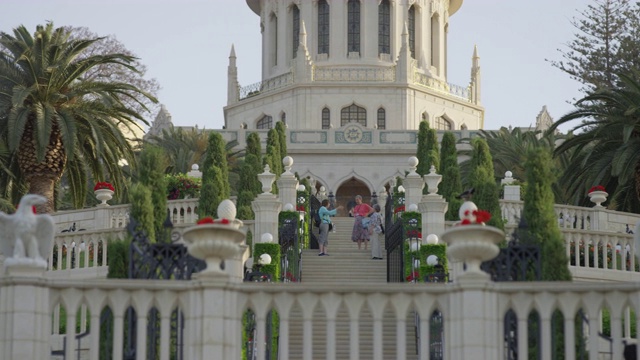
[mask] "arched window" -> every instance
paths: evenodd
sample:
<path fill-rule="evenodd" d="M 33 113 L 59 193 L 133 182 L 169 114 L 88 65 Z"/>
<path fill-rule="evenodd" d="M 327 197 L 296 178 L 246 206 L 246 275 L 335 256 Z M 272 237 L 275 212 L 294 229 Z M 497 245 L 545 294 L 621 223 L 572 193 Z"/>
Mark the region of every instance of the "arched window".
<path fill-rule="evenodd" d="M 326 107 L 322 109 L 322 121 L 321 123 L 322 129 L 330 129 L 330 112 L 329 108 Z"/>
<path fill-rule="evenodd" d="M 267 115 L 264 115 L 257 123 L 256 129 L 271 129 L 273 125 L 273 120 L 271 116 Z"/>
<path fill-rule="evenodd" d="M 283 112 L 281 115 L 281 122 L 284 124 L 286 124 L 286 113 Z"/>
<path fill-rule="evenodd" d="M 426 121 L 428 120 L 427 115 L 426 111 L 425 113 L 424 111 L 421 115 L 421 121 Z"/>
<path fill-rule="evenodd" d="M 363 126 L 366 126 L 366 111 L 365 109 L 354 104 L 350 105 L 350 106 L 346 107 L 341 110 L 341 126 L 345 126 L 347 124 L 351 122 L 356 122 Z"/>
<path fill-rule="evenodd" d="M 318 54 L 329 54 L 329 43 L 330 27 L 329 28 L 330 21 L 329 6 L 326 0 L 319 0 L 318 3 Z"/>
<path fill-rule="evenodd" d="M 408 35 L 409 39 L 408 40 L 411 57 L 415 59 L 415 19 L 416 12 L 415 9 L 415 5 L 412 5 L 409 10 L 408 15 L 408 21 L 407 25 L 408 29 Z"/>
<path fill-rule="evenodd" d="M 439 130 L 452 130 L 452 123 L 443 117 L 437 117 L 436 120 L 436 129 Z"/>
<path fill-rule="evenodd" d="M 360 4 L 359 0 L 348 0 L 348 53 L 355 52 L 360 53 Z"/>
<path fill-rule="evenodd" d="M 386 112 L 384 108 L 379 108 L 377 112 L 377 128 L 381 130 L 387 129 L 386 128 Z"/>
<path fill-rule="evenodd" d="M 379 50 L 377 51 L 381 54 L 390 54 L 390 5 L 389 0 L 382 0 L 379 6 L 378 11 L 379 20 L 378 25 L 378 44 Z"/>
<path fill-rule="evenodd" d="M 300 23 L 300 12 L 299 8 L 295 5 L 293 5 L 292 10 L 292 50 L 293 58 L 296 58 L 297 54 L 298 44 L 299 46 Z"/>

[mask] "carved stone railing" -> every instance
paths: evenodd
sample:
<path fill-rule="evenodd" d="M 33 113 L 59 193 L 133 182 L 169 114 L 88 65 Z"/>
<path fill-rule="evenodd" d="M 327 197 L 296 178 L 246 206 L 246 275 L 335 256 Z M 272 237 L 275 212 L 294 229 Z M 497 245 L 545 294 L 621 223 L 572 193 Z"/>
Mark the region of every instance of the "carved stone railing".
<path fill-rule="evenodd" d="M 356 67 L 348 68 L 342 67 L 338 68 L 332 67 L 323 67 L 315 66 L 313 72 L 313 81 L 338 82 L 392 82 L 396 80 L 395 67 L 387 67 L 383 68 L 375 67 L 370 68 Z"/>
<path fill-rule="evenodd" d="M 414 74 L 414 83 L 417 85 L 423 86 L 435 91 L 453 96 L 464 100 L 465 101 L 470 102 L 470 94 L 469 87 L 464 87 L 446 82 L 441 80 L 436 79 L 425 74 L 415 71 Z"/>
<path fill-rule="evenodd" d="M 286 86 L 293 83 L 294 80 L 292 71 L 287 73 L 259 82 L 243 87 L 239 88 L 239 98 L 240 100 L 257 95 L 275 90 Z"/>
<path fill-rule="evenodd" d="M 48 289 L 51 309 L 60 304 L 66 304 L 66 324 L 82 322 L 81 327 L 91 332 L 78 350 L 74 341 L 66 341 L 66 359 L 75 358 L 79 352 L 86 358 L 98 360 L 101 349 L 100 331 L 111 333 L 114 341 L 104 346 L 122 349 L 125 341 L 124 322 L 129 306 L 135 313 L 139 324 L 136 348 L 143 352 L 147 344 L 147 322 L 153 308 L 159 312 L 156 318 L 162 321 L 159 343 L 169 359 L 178 348 L 170 346 L 172 336 L 168 330 L 170 315 L 176 309 L 184 313 L 184 342 L 181 349 L 185 359 L 203 359 L 204 344 L 212 344 L 206 357 L 212 359 L 239 359 L 242 346 L 242 315 L 250 308 L 256 317 L 257 338 L 264 338 L 266 320 L 273 309 L 279 314 L 279 359 L 336 358 L 336 350 L 339 346 L 352 348 L 352 358 L 375 358 L 373 354 L 382 354 L 382 344 L 393 344 L 394 358 L 407 358 L 406 339 L 415 334 L 408 334 L 407 322 L 418 321 L 422 330 L 418 333 L 420 358 L 428 358 L 430 339 L 430 320 L 434 310 L 442 312 L 445 358 L 460 359 L 475 351 L 474 359 L 505 359 L 505 318 L 509 312 L 518 319 L 518 330 L 509 334 L 519 354 L 527 354 L 529 335 L 539 341 L 540 358 L 551 358 L 552 342 L 563 336 L 566 345 L 560 351 L 568 358 L 576 358 L 575 334 L 580 333 L 585 337 L 584 348 L 596 358 L 612 350 L 611 358 L 622 359 L 623 340 L 630 337 L 629 306 L 639 307 L 640 290 L 636 284 L 570 283 L 560 282 L 488 283 L 479 292 L 468 285 L 422 283 L 412 284 L 388 284 L 374 287 L 366 284 L 341 284 L 313 285 L 281 283 L 243 283 L 228 285 L 223 283 L 195 281 L 111 280 L 92 281 L 64 280 L 48 280 L 39 285 Z M 491 331 L 485 331 L 479 344 L 459 336 L 462 314 L 467 313 L 473 302 L 480 299 L 486 304 L 482 309 L 482 320 L 492 324 Z M 605 309 L 610 314 L 612 349 L 604 348 L 599 340 L 599 319 Z M 534 310 L 538 314 L 540 337 L 535 333 L 528 334 L 527 318 Z M 564 331 L 558 331 L 552 340 L 552 316 L 557 309 L 563 316 Z M 362 328 L 373 327 L 371 346 L 363 347 L 360 343 Z M 100 316 L 108 305 L 113 319 L 109 329 L 101 328 Z M 574 320 L 580 309 L 593 326 L 578 329 Z M 257 342 L 258 359 L 267 359 L 264 342 Z M 212 296 L 224 296 L 216 299 L 216 308 L 203 313 L 204 305 L 214 302 Z M 66 326 L 66 337 L 74 339 L 75 326 Z M 216 331 L 202 332 L 205 322 L 216 327 Z M 49 331 L 42 331 L 28 336 L 49 336 Z M 221 314 L 221 321 L 210 323 L 215 314 Z M 73 309 L 86 309 L 87 317 Z M 320 333 L 323 339 L 321 343 L 313 341 Z M 338 338 L 340 332 L 349 334 L 348 338 Z M 295 342 L 293 334 L 302 334 L 294 337 L 304 340 Z M 381 331 L 390 327 L 396 331 Z M 0 282 L 0 289 L 8 284 Z"/>

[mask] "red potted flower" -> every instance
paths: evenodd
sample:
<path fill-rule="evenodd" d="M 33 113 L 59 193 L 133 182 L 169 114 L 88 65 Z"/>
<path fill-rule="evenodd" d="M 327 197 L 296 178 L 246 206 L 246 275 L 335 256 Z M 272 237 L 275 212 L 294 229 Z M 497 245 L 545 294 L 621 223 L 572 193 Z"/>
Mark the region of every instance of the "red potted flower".
<path fill-rule="evenodd" d="M 107 201 L 111 200 L 113 195 L 115 191 L 113 185 L 108 182 L 97 182 L 94 187 L 94 193 L 97 199 L 102 202 L 97 206 L 109 206 Z"/>

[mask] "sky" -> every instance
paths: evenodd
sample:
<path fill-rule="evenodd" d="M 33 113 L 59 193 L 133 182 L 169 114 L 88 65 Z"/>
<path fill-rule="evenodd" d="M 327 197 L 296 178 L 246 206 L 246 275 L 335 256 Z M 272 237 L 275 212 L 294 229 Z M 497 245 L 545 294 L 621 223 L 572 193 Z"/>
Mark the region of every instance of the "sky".
<path fill-rule="evenodd" d="M 235 47 L 240 85 L 245 86 L 261 81 L 261 37 L 258 16 L 241 0 L 0 0 L 0 31 L 9 33 L 20 24 L 34 31 L 36 26 L 52 20 L 55 26 L 84 26 L 101 36 L 113 35 L 147 65 L 147 77 L 156 78 L 162 87 L 158 98 L 171 114 L 174 125 L 214 129 L 220 129 L 224 124 L 223 108 L 227 100 L 227 67 L 231 46 Z M 562 60 L 562 55 L 557 49 L 565 50 L 577 31 L 570 22 L 594 0 L 464 0 L 462 7 L 450 18 L 448 45 L 448 82 L 464 86 L 469 82 L 473 46 L 477 45 L 480 58 L 482 82 L 481 102 L 485 109 L 485 129 L 497 129 L 503 126 L 531 126 L 545 104 L 553 119 L 557 119 L 573 109 L 572 102 L 581 97 L 580 84 L 550 64 L 547 60 Z"/>

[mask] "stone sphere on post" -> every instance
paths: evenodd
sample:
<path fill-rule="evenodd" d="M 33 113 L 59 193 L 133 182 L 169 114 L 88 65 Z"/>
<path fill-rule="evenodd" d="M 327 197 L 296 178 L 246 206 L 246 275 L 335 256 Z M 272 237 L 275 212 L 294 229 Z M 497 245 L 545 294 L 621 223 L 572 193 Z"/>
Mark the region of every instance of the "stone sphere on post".
<path fill-rule="evenodd" d="M 426 260 L 426 261 L 429 266 L 434 266 L 438 264 L 438 257 L 435 255 L 429 255 Z"/>
<path fill-rule="evenodd" d="M 287 156 L 282 159 L 283 166 L 284 164 L 285 173 L 289 174 L 291 173 L 291 169 L 294 162 L 292 157 L 291 156 Z"/>
<path fill-rule="evenodd" d="M 410 168 L 409 176 L 410 175 L 416 175 L 416 170 L 419 163 L 418 157 L 412 156 L 408 158 L 408 164 Z"/>
<path fill-rule="evenodd" d="M 414 204 L 410 204 L 407 208 L 407 211 L 410 212 L 417 212 L 418 210 L 418 205 Z"/>
<path fill-rule="evenodd" d="M 288 203 L 284 205 L 283 210 L 284 211 L 294 211 L 295 207 L 290 203 Z"/>

